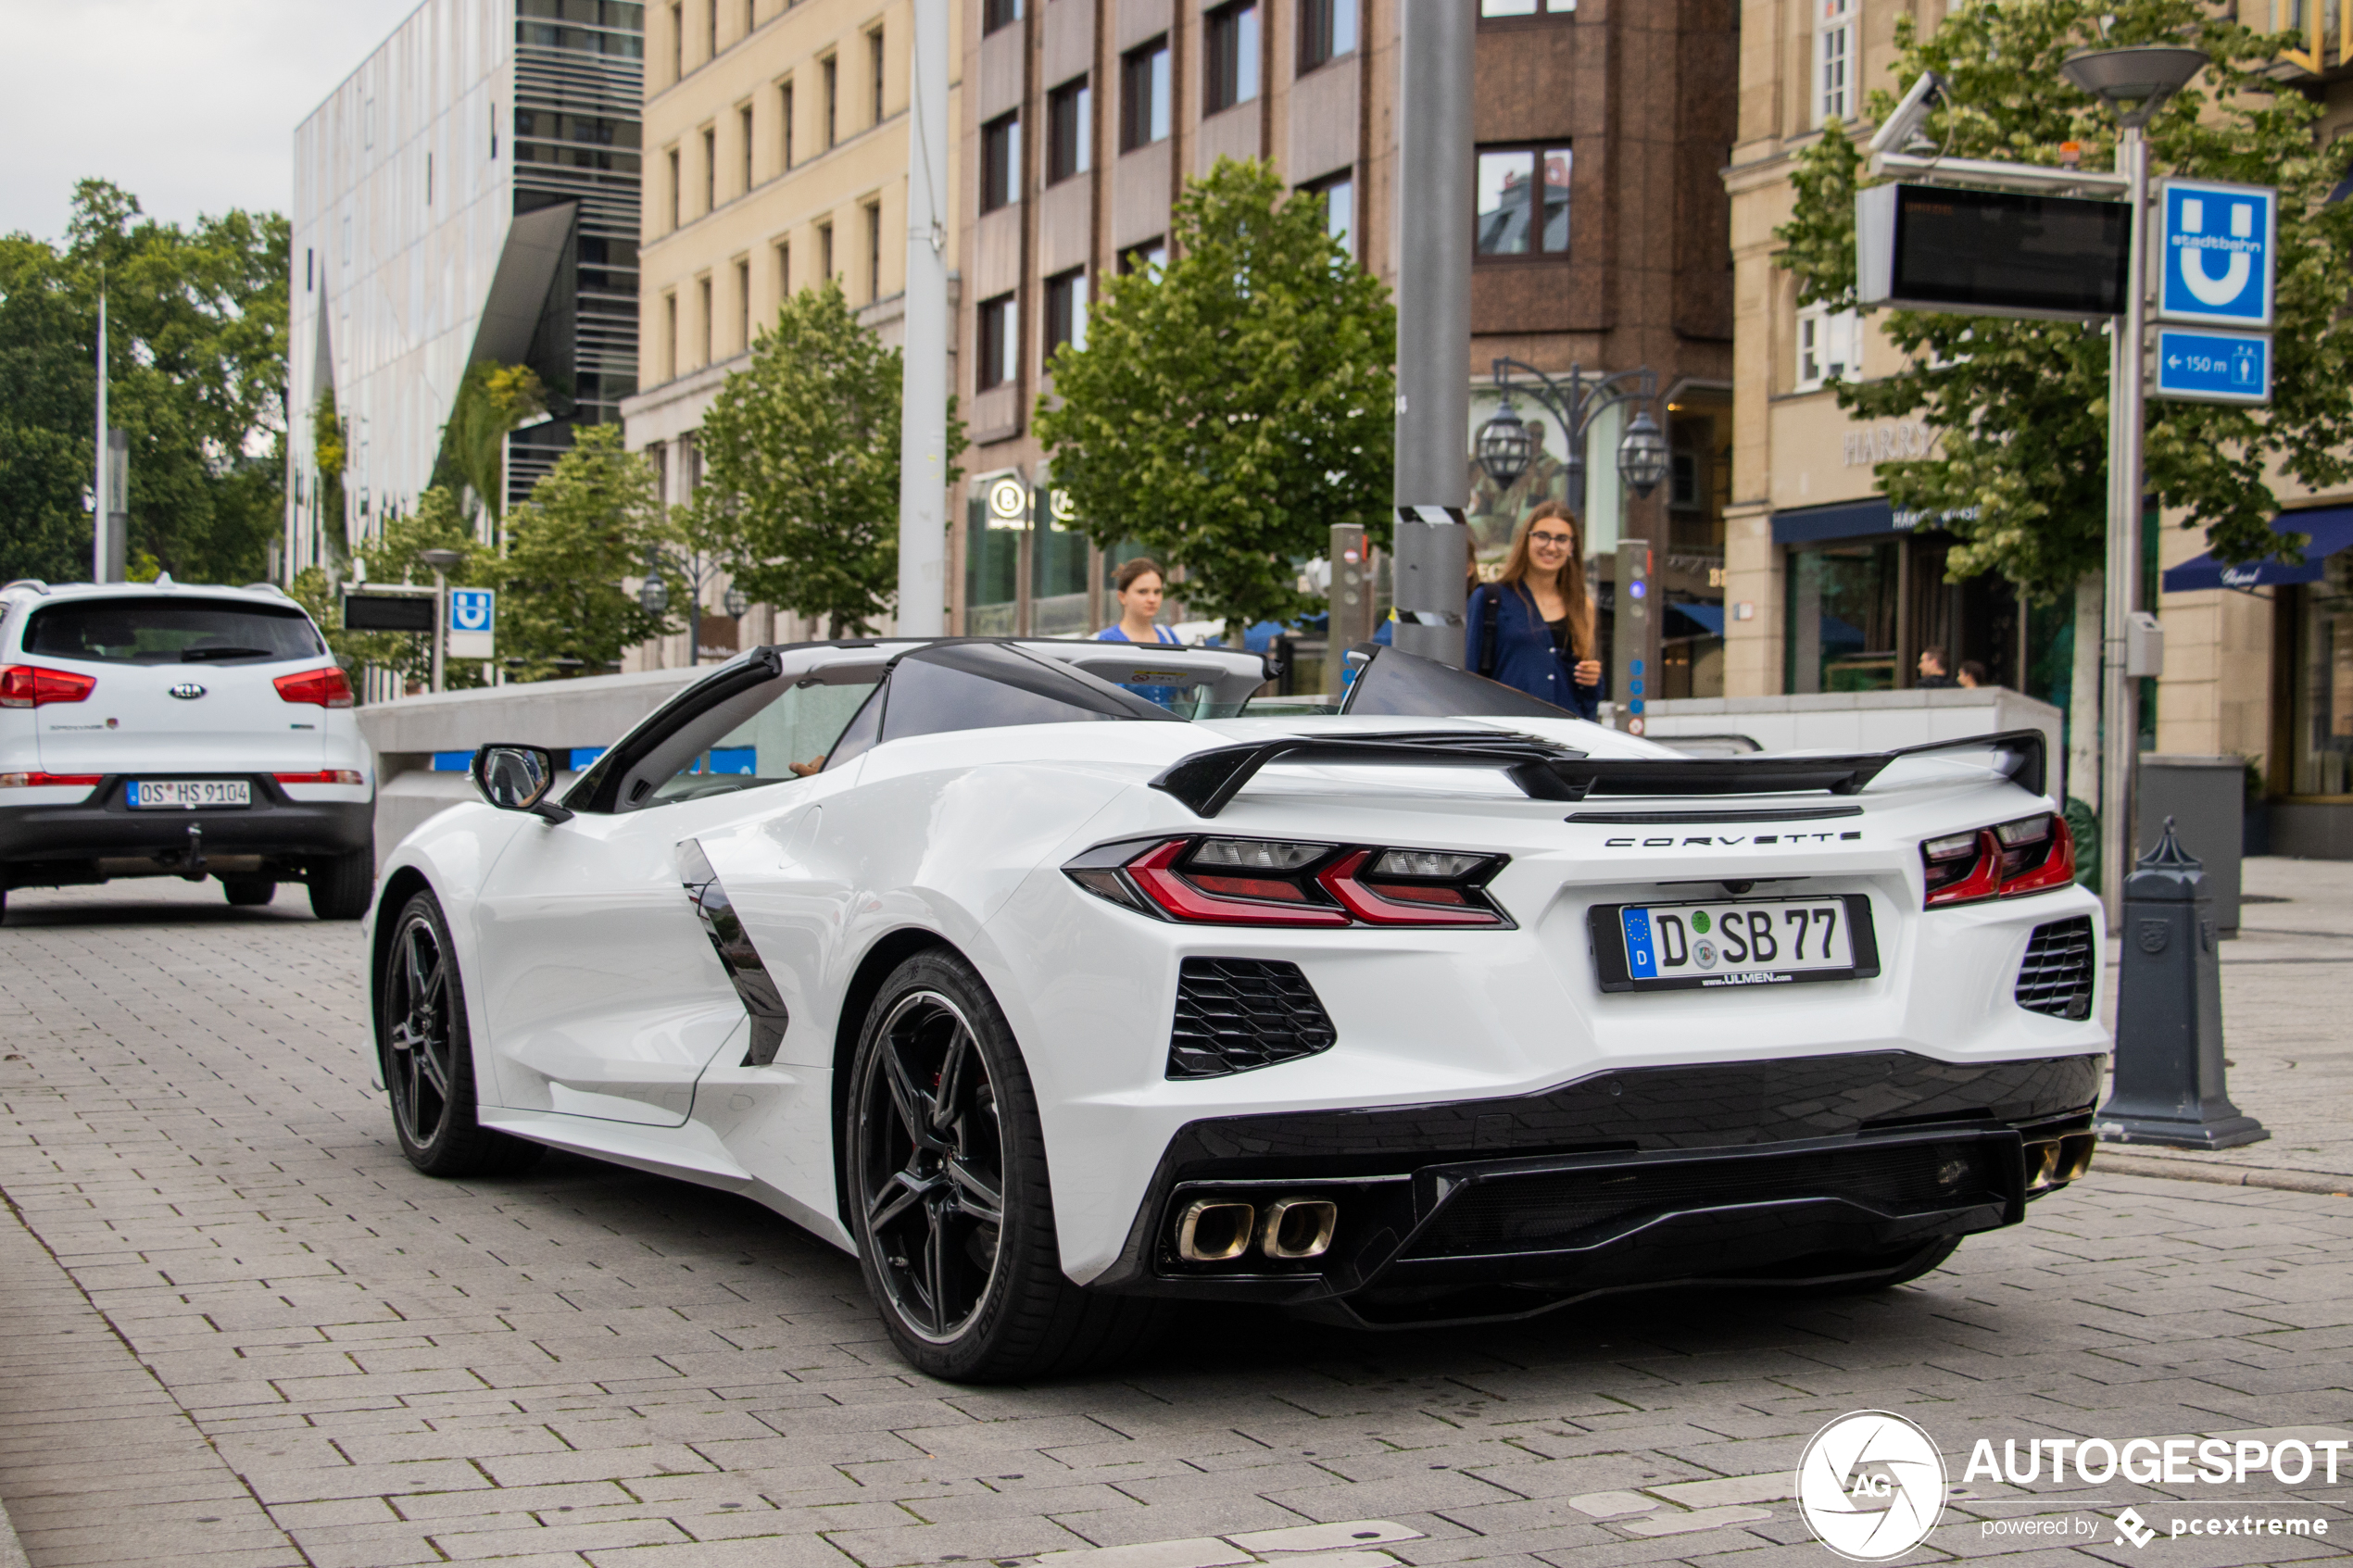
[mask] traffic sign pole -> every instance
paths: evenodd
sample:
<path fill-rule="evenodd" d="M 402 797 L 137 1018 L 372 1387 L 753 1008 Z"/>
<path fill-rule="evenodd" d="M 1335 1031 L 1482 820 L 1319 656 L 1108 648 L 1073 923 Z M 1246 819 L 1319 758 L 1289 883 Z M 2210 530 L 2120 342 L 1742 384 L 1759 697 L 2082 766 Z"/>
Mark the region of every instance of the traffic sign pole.
<path fill-rule="evenodd" d="M 2136 684 L 2127 673 L 2127 638 L 2130 614 L 2140 606 L 2143 495 L 2144 391 L 2143 341 L 2145 328 L 2148 192 L 2146 143 L 2141 124 L 2126 116 L 2118 150 L 2129 182 L 2131 227 L 2125 314 L 2111 325 L 2111 420 L 2106 596 L 2103 633 L 2103 762 L 2099 808 L 2101 895 L 2110 932 L 2118 930 L 2124 881 L 2134 839 L 2130 819 L 2139 730 Z"/>

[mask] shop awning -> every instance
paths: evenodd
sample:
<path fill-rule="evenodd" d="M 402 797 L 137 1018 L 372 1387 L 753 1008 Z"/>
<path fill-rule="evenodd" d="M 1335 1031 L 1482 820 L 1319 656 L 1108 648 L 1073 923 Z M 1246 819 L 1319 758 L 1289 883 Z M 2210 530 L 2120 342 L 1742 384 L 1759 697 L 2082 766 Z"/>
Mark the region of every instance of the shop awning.
<path fill-rule="evenodd" d="M 2207 552 L 2162 572 L 2163 589 L 2169 593 L 2312 583 L 2322 580 L 2325 558 L 2353 546 L 2353 507 L 2335 507 L 2284 513 L 2272 520 L 2274 533 L 2309 534 L 2302 565 L 2289 565 L 2271 558 L 2241 564 L 2226 564 Z"/>
<path fill-rule="evenodd" d="M 1723 636 L 1725 610 L 1720 603 L 1674 600 L 1669 602 L 1667 607 L 1670 611 L 1685 618 L 1699 628 L 1702 635 Z"/>
<path fill-rule="evenodd" d="M 1890 534 L 1896 532 L 1894 509 L 1883 496 L 1861 501 L 1774 512 L 1772 519 L 1773 540 L 1777 544 L 1804 544 L 1830 540 Z"/>

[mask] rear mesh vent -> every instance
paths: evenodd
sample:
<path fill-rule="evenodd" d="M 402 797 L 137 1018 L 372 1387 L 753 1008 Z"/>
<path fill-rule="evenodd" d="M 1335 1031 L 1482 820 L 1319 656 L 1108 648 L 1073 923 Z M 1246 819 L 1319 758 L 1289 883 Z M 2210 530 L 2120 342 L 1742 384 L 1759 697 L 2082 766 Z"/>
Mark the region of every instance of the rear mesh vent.
<path fill-rule="evenodd" d="M 1417 1259 L 1510 1254 L 1586 1245 L 1602 1234 L 1666 1213 L 1735 1205 L 1820 1198 L 1843 1198 L 1884 1213 L 1908 1215 L 1999 1200 L 1999 1183 L 1990 1162 L 1998 1144 L 1975 1141 L 1918 1144 L 1721 1160 L 1669 1161 L 1655 1165 L 1538 1173 L 1483 1180 L 1444 1208 L 1407 1254 Z"/>
<path fill-rule="evenodd" d="M 1243 959 L 1188 958 L 1182 961 L 1166 1073 L 1171 1080 L 1213 1077 L 1259 1068 L 1318 1053 L 1333 1046 L 1337 1034 L 1315 993 L 1296 963 Z"/>
<path fill-rule="evenodd" d="M 2029 944 L 2015 988 L 2015 997 L 2020 1008 L 2073 1021 L 2089 1017 L 2093 994 L 2093 935 L 2089 918 L 2081 916 L 2037 926 Z"/>

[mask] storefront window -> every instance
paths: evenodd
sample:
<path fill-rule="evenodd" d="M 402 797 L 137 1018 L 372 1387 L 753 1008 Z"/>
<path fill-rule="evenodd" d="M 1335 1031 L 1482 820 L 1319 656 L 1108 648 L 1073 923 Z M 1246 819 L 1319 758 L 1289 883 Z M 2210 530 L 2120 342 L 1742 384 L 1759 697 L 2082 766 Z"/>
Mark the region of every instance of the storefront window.
<path fill-rule="evenodd" d="M 1785 690 L 1801 695 L 1894 689 L 1896 684 L 1899 546 L 1894 540 L 1826 544 L 1790 550 Z"/>
<path fill-rule="evenodd" d="M 2313 796 L 2353 794 L 2353 554 L 2340 552 L 2327 558 L 2324 579 L 2296 591 L 2298 598 L 2294 700 L 2292 794 Z"/>

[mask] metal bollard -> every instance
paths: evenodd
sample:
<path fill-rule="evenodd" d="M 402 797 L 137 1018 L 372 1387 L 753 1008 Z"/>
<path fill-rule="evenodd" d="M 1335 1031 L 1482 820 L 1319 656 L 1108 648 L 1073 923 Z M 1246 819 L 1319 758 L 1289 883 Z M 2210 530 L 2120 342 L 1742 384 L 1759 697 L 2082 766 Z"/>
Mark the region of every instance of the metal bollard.
<path fill-rule="evenodd" d="M 2216 932 L 2201 863 L 2183 850 L 2168 816 L 2162 835 L 2124 883 L 2116 1033 L 2110 1097 L 2095 1120 L 2101 1140 L 2217 1151 L 2259 1141 L 2271 1135 L 2259 1122 L 2240 1112 L 2227 1097 Z"/>

